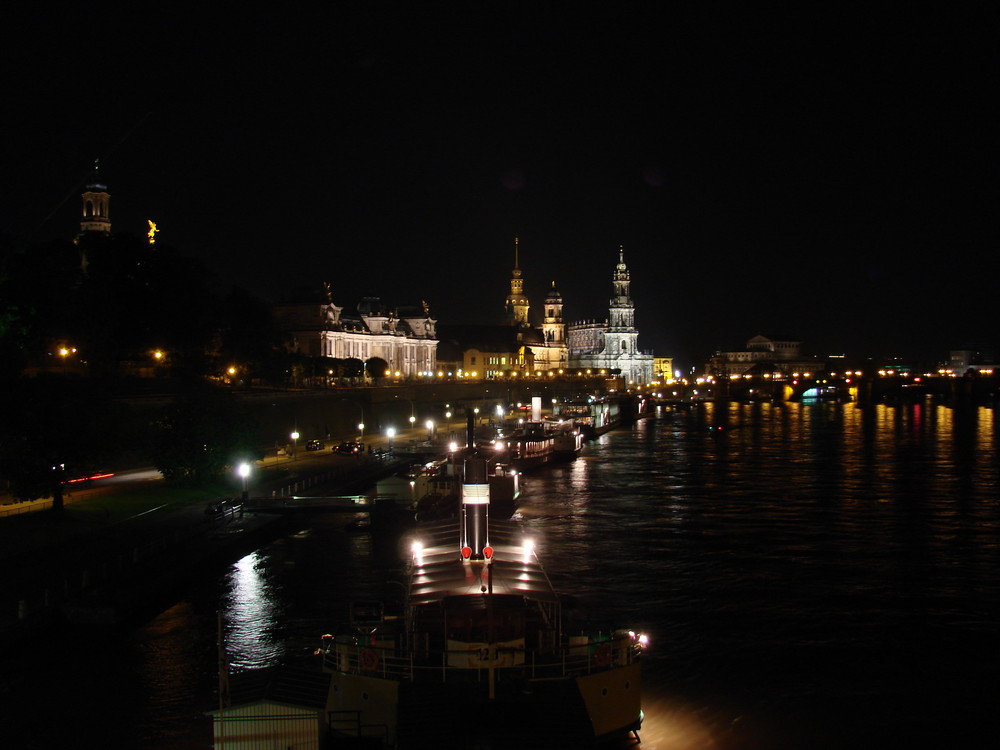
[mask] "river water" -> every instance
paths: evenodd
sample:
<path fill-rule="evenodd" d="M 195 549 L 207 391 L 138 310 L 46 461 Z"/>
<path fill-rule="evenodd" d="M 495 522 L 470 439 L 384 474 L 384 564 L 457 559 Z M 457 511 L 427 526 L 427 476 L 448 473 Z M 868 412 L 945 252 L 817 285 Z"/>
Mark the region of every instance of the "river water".
<path fill-rule="evenodd" d="M 967 748 L 984 744 L 1000 694 L 1000 645 L 997 630 L 1000 589 L 1000 449 L 996 411 L 980 407 L 959 411 L 929 402 L 899 407 L 828 404 L 706 404 L 670 409 L 589 443 L 579 460 L 528 475 L 517 517 L 536 539 L 541 557 L 556 587 L 576 599 L 578 613 L 594 622 L 645 630 L 653 641 L 644 665 L 644 747 L 650 750 L 709 748 Z M 228 658 L 236 670 L 301 658 L 320 635 L 344 620 L 351 599 L 398 596 L 399 553 L 395 536 L 348 530 L 344 516 L 328 516 L 209 575 L 174 606 L 129 636 L 75 644 L 72 637 L 31 659 L 52 662 L 14 685 L 0 701 L 11 714 L 4 733 L 16 747 L 48 748 L 103 741 L 102 748 L 210 749 L 211 725 L 202 712 L 213 708 L 217 683 L 216 612 L 223 612 Z"/>

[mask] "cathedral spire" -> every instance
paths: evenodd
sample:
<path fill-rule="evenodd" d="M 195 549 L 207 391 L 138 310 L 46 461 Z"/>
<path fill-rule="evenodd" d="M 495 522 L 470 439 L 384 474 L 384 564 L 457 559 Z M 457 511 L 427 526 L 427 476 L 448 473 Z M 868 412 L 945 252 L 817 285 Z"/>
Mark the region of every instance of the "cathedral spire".
<path fill-rule="evenodd" d="M 530 306 L 527 297 L 524 295 L 522 273 L 519 267 L 519 238 L 515 236 L 515 260 L 510 283 L 510 292 L 506 299 L 505 307 L 510 318 L 507 322 L 512 325 L 525 327 L 529 325 L 528 315 Z"/>

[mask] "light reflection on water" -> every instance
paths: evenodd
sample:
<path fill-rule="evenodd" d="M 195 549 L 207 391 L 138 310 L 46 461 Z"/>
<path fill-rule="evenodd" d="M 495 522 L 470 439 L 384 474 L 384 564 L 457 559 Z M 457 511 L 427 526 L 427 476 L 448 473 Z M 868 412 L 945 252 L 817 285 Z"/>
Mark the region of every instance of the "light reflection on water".
<path fill-rule="evenodd" d="M 263 553 L 258 550 L 247 555 L 238 561 L 226 575 L 225 589 L 228 593 L 222 609 L 225 641 L 231 656 L 231 666 L 237 670 L 263 667 L 279 663 L 284 654 L 284 644 L 275 637 L 282 598 L 268 578 L 268 568 Z"/>
<path fill-rule="evenodd" d="M 538 553 L 556 587 L 579 603 L 574 613 L 603 627 L 626 624 L 653 636 L 643 675 L 646 750 L 830 748 L 973 746 L 998 700 L 1000 661 L 995 639 L 1000 597 L 1000 470 L 995 411 L 982 409 L 960 412 L 936 405 L 858 408 L 852 405 L 704 405 L 671 411 L 590 442 L 579 460 L 528 474 L 518 518 L 538 544 Z M 123 667 L 107 671 L 90 651 L 75 652 L 75 674 L 87 674 L 95 695 L 128 695 L 123 734 L 142 741 L 115 745 L 166 750 L 209 746 L 210 731 L 202 713 L 214 705 L 216 611 L 225 613 L 227 648 L 234 669 L 261 666 L 292 658 L 347 617 L 347 604 L 354 599 L 398 596 L 399 551 L 394 537 L 348 531 L 349 517 L 315 518 L 308 533 L 294 534 L 254 552 L 188 592 L 186 599 L 123 643 L 102 644 L 104 659 Z M 83 728 L 104 704 L 46 687 Z"/>

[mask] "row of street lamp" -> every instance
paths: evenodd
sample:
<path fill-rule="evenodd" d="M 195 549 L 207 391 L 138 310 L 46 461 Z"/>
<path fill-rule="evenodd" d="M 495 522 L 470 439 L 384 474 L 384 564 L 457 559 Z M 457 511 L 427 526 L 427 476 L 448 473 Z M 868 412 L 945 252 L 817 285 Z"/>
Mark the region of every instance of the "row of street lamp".
<path fill-rule="evenodd" d="M 242 496 L 244 503 L 248 498 L 248 482 L 252 469 L 251 464 L 247 462 L 240 462 L 236 468 L 236 473 L 242 480 Z M 300 434 L 297 430 L 292 432 L 289 436 L 293 443 L 292 457 L 293 461 L 297 455 L 297 445 Z M 424 423 L 428 433 L 428 441 L 434 438 L 436 423 L 429 419 Z M 385 432 L 391 448 L 396 434 L 396 428 L 389 426 Z M 448 410 L 445 414 L 449 433 L 451 432 L 452 411 Z M 356 425 L 363 442 L 365 426 L 364 422 L 360 422 Z M 503 406 L 498 404 L 496 410 L 497 417 L 502 419 L 505 413 Z M 409 419 L 411 430 L 415 427 L 416 417 L 411 413 Z M 479 408 L 475 407 L 473 411 L 478 419 Z"/>

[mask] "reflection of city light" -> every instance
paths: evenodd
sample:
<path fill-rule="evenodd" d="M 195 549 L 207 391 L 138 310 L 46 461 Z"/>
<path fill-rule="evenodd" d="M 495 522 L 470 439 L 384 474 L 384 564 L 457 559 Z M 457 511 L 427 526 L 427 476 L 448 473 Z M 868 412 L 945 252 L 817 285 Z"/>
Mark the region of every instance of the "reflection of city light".
<path fill-rule="evenodd" d="M 281 643 L 274 640 L 273 635 L 277 623 L 275 595 L 261 571 L 264 561 L 260 552 L 254 552 L 238 561 L 232 568 L 228 577 L 229 594 L 225 609 L 227 651 L 233 655 L 233 666 L 241 668 L 253 668 L 273 665 L 279 658 L 283 649 Z"/>

